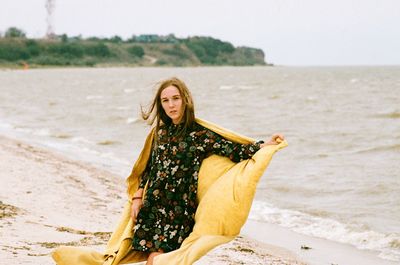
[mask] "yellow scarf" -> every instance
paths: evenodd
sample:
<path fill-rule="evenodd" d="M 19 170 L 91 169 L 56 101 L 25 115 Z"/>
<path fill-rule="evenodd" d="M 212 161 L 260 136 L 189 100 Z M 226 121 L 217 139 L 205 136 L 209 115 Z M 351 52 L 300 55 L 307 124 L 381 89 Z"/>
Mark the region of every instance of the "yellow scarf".
<path fill-rule="evenodd" d="M 248 216 L 259 179 L 263 174 L 275 152 L 287 146 L 287 142 L 283 141 L 277 145 L 270 145 L 261 149 L 250 159 L 236 163 L 225 157 L 213 155 L 203 160 L 199 173 L 198 192 L 197 196 L 199 202 L 195 217 L 195 225 L 192 232 L 183 242 L 180 248 L 168 253 L 156 256 L 154 260 L 155 265 L 191 265 L 216 246 L 230 241 L 238 235 Z M 61 247 L 55 250 L 52 256 L 58 265 L 113 265 L 140 262 L 147 259 L 147 253 L 131 250 L 134 224 L 130 216 L 131 200 L 139 185 L 140 176 L 144 171 L 150 156 L 154 133 L 154 129 L 148 136 L 142 151 L 132 170 L 131 174 L 127 179 L 128 193 L 129 199 L 126 204 L 120 222 L 108 242 L 106 251 L 102 254 L 95 251 L 87 250 L 76 247 Z M 229 140 L 243 144 L 253 143 L 254 139 L 239 135 L 233 132 L 203 120 L 196 119 L 197 123 L 219 134 Z"/>

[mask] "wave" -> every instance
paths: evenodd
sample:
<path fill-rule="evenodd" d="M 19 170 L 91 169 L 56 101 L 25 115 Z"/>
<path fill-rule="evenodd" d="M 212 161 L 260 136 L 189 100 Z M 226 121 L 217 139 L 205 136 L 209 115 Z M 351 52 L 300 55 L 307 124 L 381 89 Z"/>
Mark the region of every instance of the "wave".
<path fill-rule="evenodd" d="M 120 144 L 120 143 L 119 141 L 109 140 L 105 140 L 97 142 L 98 145 L 109 145 Z"/>
<path fill-rule="evenodd" d="M 13 129 L 18 132 L 21 133 L 25 134 L 29 134 L 37 136 L 51 136 L 51 133 L 49 128 L 39 128 L 35 129 L 31 128 L 23 127 L 14 126 Z"/>
<path fill-rule="evenodd" d="M 364 153 L 380 152 L 393 151 L 400 151 L 400 144 L 395 144 L 391 145 L 379 146 L 366 149 L 356 151 L 355 153 L 361 154 Z"/>
<path fill-rule="evenodd" d="M 395 261 L 400 261 L 400 234 L 396 233 L 386 234 L 370 230 L 364 226 L 359 224 L 345 224 L 333 219 L 327 218 L 325 214 L 316 216 L 293 210 L 281 209 L 267 203 L 258 201 L 254 201 L 249 217 L 250 219 L 258 221 L 276 224 L 302 234 L 326 239 L 346 244 L 350 244 L 360 249 L 379 251 L 379 257 L 385 259 Z"/>
<path fill-rule="evenodd" d="M 101 95 L 90 95 L 86 96 L 86 99 L 89 100 L 97 99 L 101 99 L 104 97 Z"/>
<path fill-rule="evenodd" d="M 274 99 L 272 100 L 277 99 L 278 99 L 282 96 L 278 95 L 272 95 L 268 97 L 270 98 L 268 99 Z"/>
<path fill-rule="evenodd" d="M 65 133 L 56 133 L 49 135 L 54 138 L 63 139 L 69 139 L 73 137 L 72 135 Z"/>
<path fill-rule="evenodd" d="M 247 85 L 240 85 L 236 86 L 232 85 L 222 85 L 218 88 L 221 90 L 230 90 L 234 89 L 241 90 L 252 90 L 256 88 L 257 88 L 257 86 Z"/>
<path fill-rule="evenodd" d="M 123 159 L 112 152 L 105 152 L 102 150 L 98 150 L 97 147 L 103 145 L 103 146 L 116 145 L 121 143 L 115 140 L 105 140 L 96 142 L 82 136 L 76 136 L 72 137 L 66 141 L 52 141 L 50 140 L 40 141 L 41 144 L 61 152 L 68 157 L 88 162 L 111 171 L 118 174 L 125 173 L 120 169 L 129 165 L 129 161 Z"/>
<path fill-rule="evenodd" d="M 247 85 L 239 85 L 238 88 L 240 90 L 252 90 L 258 87 L 255 86 Z"/>
<path fill-rule="evenodd" d="M 73 136 L 67 133 L 60 132 L 56 133 L 57 132 L 53 132 L 48 128 L 31 128 L 22 126 L 18 126 L 8 123 L 4 122 L 0 122 L 0 129 L 2 129 L 8 132 L 14 132 L 12 131 L 25 135 L 29 136 L 29 135 L 45 137 L 49 137 L 61 139 L 69 139 L 73 137 Z"/>
<path fill-rule="evenodd" d="M 141 118 L 135 117 L 130 117 L 132 118 L 128 118 L 126 121 L 127 124 L 131 124 L 140 122 L 141 120 Z"/>
<path fill-rule="evenodd" d="M 218 88 L 221 90 L 229 90 L 233 89 L 234 86 L 228 85 L 222 85 Z"/>
<path fill-rule="evenodd" d="M 78 136 L 77 137 L 73 137 L 71 140 L 72 142 L 77 143 L 81 143 L 85 144 L 94 145 L 95 143 L 91 141 L 84 137 Z"/>
<path fill-rule="evenodd" d="M 21 133 L 25 135 L 32 135 L 36 136 L 49 137 L 61 139 L 68 139 L 72 138 L 72 135 L 65 133 L 61 132 L 57 133 L 53 132 L 48 128 L 32 128 L 20 126 L 18 126 L 3 122 L 0 122 L 0 129 L 3 129 L 10 132 L 11 131 L 15 131 L 19 133 Z"/>
<path fill-rule="evenodd" d="M 7 130 L 13 129 L 14 126 L 11 124 L 0 120 L 0 129 Z"/>
<path fill-rule="evenodd" d="M 392 119 L 400 119 L 400 111 L 392 111 L 394 112 L 384 113 L 373 115 L 373 117 L 381 118 Z"/>
<path fill-rule="evenodd" d="M 306 99 L 307 102 L 317 102 L 318 101 L 318 97 L 314 96 L 307 96 Z"/>
<path fill-rule="evenodd" d="M 129 110 L 132 108 L 128 106 L 118 106 L 120 107 L 115 107 L 116 110 Z"/>
<path fill-rule="evenodd" d="M 7 136 L 16 137 L 21 140 L 29 142 L 30 144 L 44 146 L 60 152 L 64 155 L 71 158 L 88 162 L 121 175 L 125 175 L 123 168 L 129 167 L 130 162 L 124 159 L 112 152 L 107 152 L 96 150 L 96 146 L 103 145 L 112 145 L 117 144 L 120 142 L 109 140 L 95 142 L 81 136 L 73 136 L 63 132 L 57 133 L 51 132 L 50 128 L 30 128 L 16 125 L 0 120 L 0 129 L 1 133 Z M 31 137 L 33 136 L 41 136 L 39 137 Z"/>
<path fill-rule="evenodd" d="M 124 89 L 124 93 L 128 94 L 131 93 L 135 92 L 137 90 L 133 89 Z"/>

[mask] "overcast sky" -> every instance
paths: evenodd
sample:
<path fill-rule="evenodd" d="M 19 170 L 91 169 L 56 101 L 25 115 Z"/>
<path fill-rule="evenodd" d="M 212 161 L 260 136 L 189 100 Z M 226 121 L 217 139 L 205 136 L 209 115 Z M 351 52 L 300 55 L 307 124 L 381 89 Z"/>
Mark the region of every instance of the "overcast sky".
<path fill-rule="evenodd" d="M 265 52 L 266 61 L 281 65 L 400 65 L 400 0 L 203 0 L 199 1 L 191 0 L 56 0 L 53 21 L 55 33 L 60 34 L 107 37 L 117 35 L 127 38 L 134 34 L 175 34 L 178 38 L 196 35 L 209 36 L 230 42 L 236 46 L 247 46 L 260 48 Z M 0 0 L 0 31 L 4 32 L 9 26 L 15 26 L 24 30 L 29 37 L 41 37 L 45 35 L 47 26 L 46 21 L 47 14 L 45 7 L 46 0 Z"/>

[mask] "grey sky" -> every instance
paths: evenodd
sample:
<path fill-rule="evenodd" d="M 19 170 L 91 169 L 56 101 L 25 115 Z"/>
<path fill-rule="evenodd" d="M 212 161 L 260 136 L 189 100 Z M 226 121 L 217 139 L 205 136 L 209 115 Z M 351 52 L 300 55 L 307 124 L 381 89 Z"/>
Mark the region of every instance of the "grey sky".
<path fill-rule="evenodd" d="M 232 43 L 236 46 L 244 45 L 263 49 L 266 55 L 266 61 L 281 65 L 400 65 L 400 0 L 394 0 L 223 0 L 204 0 L 200 1 L 182 0 L 57 0 L 54 15 L 54 27 L 56 34 L 91 36 L 109 36 L 118 35 L 126 38 L 132 35 L 153 33 L 158 34 L 166 34 L 173 33 L 179 37 L 198 35 L 215 37 Z M 30 37 L 42 37 L 46 31 L 46 19 L 45 0 L 0 0 L 0 31 L 4 32 L 9 26 L 16 26 L 25 30 Z"/>

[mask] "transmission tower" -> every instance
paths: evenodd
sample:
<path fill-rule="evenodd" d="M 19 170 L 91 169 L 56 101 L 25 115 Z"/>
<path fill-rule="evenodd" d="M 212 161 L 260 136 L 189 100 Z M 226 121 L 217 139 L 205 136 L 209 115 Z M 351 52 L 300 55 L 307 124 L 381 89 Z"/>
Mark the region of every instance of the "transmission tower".
<path fill-rule="evenodd" d="M 55 36 L 53 24 L 53 15 L 55 8 L 55 0 L 48 0 L 46 1 L 47 19 L 46 18 L 47 25 L 46 38 L 51 39 L 49 38 L 54 38 Z"/>

